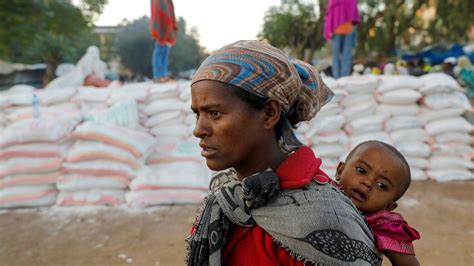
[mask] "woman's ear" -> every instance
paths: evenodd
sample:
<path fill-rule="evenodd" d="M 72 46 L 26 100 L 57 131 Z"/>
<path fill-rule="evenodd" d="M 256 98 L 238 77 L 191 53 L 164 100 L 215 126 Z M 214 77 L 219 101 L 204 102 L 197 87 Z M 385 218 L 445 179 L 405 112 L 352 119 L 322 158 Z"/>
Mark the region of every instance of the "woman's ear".
<path fill-rule="evenodd" d="M 269 100 L 265 105 L 263 110 L 264 112 L 264 127 L 267 129 L 273 129 L 276 125 L 280 119 L 281 113 L 281 104 L 275 100 Z"/>
<path fill-rule="evenodd" d="M 345 164 L 345 163 L 341 161 L 338 165 L 336 171 L 336 181 L 338 181 L 339 182 L 341 178 L 342 171 L 344 170 Z"/>

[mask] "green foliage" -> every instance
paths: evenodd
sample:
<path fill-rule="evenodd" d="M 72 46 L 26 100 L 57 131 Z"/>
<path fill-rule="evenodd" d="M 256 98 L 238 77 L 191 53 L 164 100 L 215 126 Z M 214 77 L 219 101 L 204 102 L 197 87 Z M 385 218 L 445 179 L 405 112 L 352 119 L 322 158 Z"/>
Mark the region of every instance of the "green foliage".
<path fill-rule="evenodd" d="M 356 57 L 365 60 L 367 56 L 377 55 L 381 57 L 389 57 L 396 56 L 400 49 L 416 49 L 440 42 L 450 43 L 455 42 L 465 43 L 468 37 L 466 33 L 469 27 L 474 25 L 472 18 L 474 11 L 474 0 L 358 0 L 361 17 L 361 23 L 357 27 Z M 275 46 L 288 49 L 294 57 L 307 59 L 312 58 L 313 53 L 325 44 L 323 37 L 324 16 L 327 0 L 313 1 L 319 3 L 319 14 L 313 11 L 314 5 L 302 0 L 282 0 L 280 5 L 271 7 L 265 16 L 263 28 L 259 35 L 259 39 L 265 39 Z M 433 17 L 428 17 L 431 11 Z"/>
<path fill-rule="evenodd" d="M 31 63 L 47 63 L 47 70 L 44 79 L 45 84 L 54 77 L 54 72 L 58 64 L 64 62 L 76 62 L 82 55 L 88 46 L 97 43 L 91 31 L 92 17 L 96 16 L 103 8 L 107 0 L 94 1 L 90 0 L 83 1 L 84 11 L 67 1 L 55 0 L 33 0 L 29 1 L 19 0 L 5 0 L 0 2 L 0 45 L 0 59 L 12 62 Z M 85 16 L 83 12 L 87 13 L 91 16 Z"/>
<path fill-rule="evenodd" d="M 358 57 L 364 57 L 370 53 L 382 54 L 388 56 L 396 54 L 396 48 L 402 44 L 403 38 L 408 36 L 408 31 L 410 27 L 417 28 L 419 24 L 416 13 L 419 9 L 428 3 L 428 0 L 386 0 L 382 1 L 368 0 L 359 1 L 361 17 L 361 22 L 358 27 L 357 44 L 357 53 Z"/>
<path fill-rule="evenodd" d="M 170 52 L 169 63 L 170 61 L 170 71 L 176 76 L 178 72 L 193 69 L 197 69 L 201 63 L 207 56 L 203 48 L 199 44 L 198 40 L 199 36 L 195 28 L 191 29 L 189 33 L 186 33 L 186 23 L 184 19 L 180 16 L 178 23 L 178 27 L 177 42 L 172 48 Z"/>
<path fill-rule="evenodd" d="M 90 25 L 91 26 L 92 26 L 92 22 L 99 18 L 98 17 L 103 11 L 105 6 L 108 2 L 108 0 L 82 0 L 81 4 L 80 5 L 82 12 L 87 22 L 88 21 Z"/>
<path fill-rule="evenodd" d="M 362 20 L 358 28 L 358 42 L 357 53 L 358 57 L 364 57 L 368 54 L 373 52 L 384 55 L 392 56 L 397 54 L 397 49 L 403 48 L 418 49 L 441 41 L 449 43 L 456 42 L 463 42 L 467 41 L 467 30 L 469 26 L 474 24 L 470 18 L 474 12 L 474 5 L 472 0 L 438 0 L 434 1 L 426 0 L 385 0 L 381 1 L 371 0 L 359 0 Z M 433 17 L 426 16 L 422 17 L 424 12 L 430 13 L 430 8 L 434 8 Z"/>
<path fill-rule="evenodd" d="M 152 57 L 154 42 L 151 37 L 149 26 L 149 17 L 143 17 L 124 26 L 117 34 L 117 51 L 121 59 L 122 64 L 134 72 L 148 77 L 152 77 Z M 206 56 L 203 51 L 203 48 L 199 45 L 197 32 L 194 28 L 190 33 L 186 33 L 186 24 L 184 18 L 179 18 L 177 39 L 176 43 L 171 49 L 169 59 L 169 69 L 172 74 L 176 75 L 181 71 L 197 68 Z"/>
<path fill-rule="evenodd" d="M 125 25 L 122 29 L 118 31 L 116 39 L 117 52 L 121 59 L 122 64 L 134 72 L 150 77 L 152 72 L 152 66 L 151 64 L 153 48 L 154 44 L 150 34 L 149 25 L 149 18 L 145 16 Z"/>
<path fill-rule="evenodd" d="M 471 0 L 438 0 L 435 5 L 436 9 L 436 19 L 430 24 L 429 31 L 430 35 L 432 38 L 433 42 L 444 41 L 467 42 L 467 31 L 470 26 L 474 26 L 474 21 L 472 17 L 474 13 L 474 2 Z"/>
<path fill-rule="evenodd" d="M 325 8 L 327 0 L 319 0 L 319 14 L 316 14 L 314 4 L 307 3 L 303 3 L 298 0 L 282 0 L 280 5 L 271 7 L 267 12 L 264 18 L 263 30 L 259 33 L 259 38 L 266 40 L 271 44 L 277 47 L 289 49 L 291 55 L 299 59 L 306 60 L 311 60 L 315 52 L 325 44 L 323 37 L 323 21 Z"/>

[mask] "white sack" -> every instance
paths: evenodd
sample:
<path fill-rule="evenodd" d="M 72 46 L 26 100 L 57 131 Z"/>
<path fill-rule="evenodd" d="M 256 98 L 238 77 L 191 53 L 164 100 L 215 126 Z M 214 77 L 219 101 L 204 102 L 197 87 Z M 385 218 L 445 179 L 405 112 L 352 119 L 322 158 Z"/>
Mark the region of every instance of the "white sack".
<path fill-rule="evenodd" d="M 388 120 L 386 124 L 386 130 L 390 132 L 403 129 L 420 128 L 422 128 L 425 124 L 424 120 L 421 118 L 417 116 L 398 116 L 388 119 Z"/>
<path fill-rule="evenodd" d="M 468 122 L 465 118 L 461 117 L 454 117 L 452 118 L 448 118 L 437 120 L 432 121 L 426 124 L 425 128 L 427 132 L 433 135 L 448 132 L 453 132 L 468 133 L 473 132 L 474 126 Z"/>
<path fill-rule="evenodd" d="M 381 103 L 388 104 L 398 104 L 403 105 L 414 104 L 423 96 L 418 91 L 407 89 L 401 89 L 399 90 L 398 90 L 387 92 L 377 96 L 377 98 Z"/>
<path fill-rule="evenodd" d="M 387 133 L 383 131 L 378 131 L 380 132 L 373 132 L 357 136 L 351 136 L 350 139 L 351 149 L 358 145 L 358 144 L 362 143 L 366 141 L 374 140 L 383 142 L 391 145 L 392 141 L 390 137 Z"/>
<path fill-rule="evenodd" d="M 378 85 L 377 90 L 381 92 L 385 92 L 403 89 L 416 89 L 421 88 L 422 84 L 421 80 L 417 77 L 408 75 L 399 75 L 395 76 L 391 75 L 381 75 L 380 78 L 381 81 L 379 87 Z"/>
<path fill-rule="evenodd" d="M 423 85 L 419 90 L 424 94 L 429 94 L 443 92 L 450 92 L 461 89 L 460 86 L 456 80 L 450 76 L 444 73 L 430 73 L 424 75 L 419 78 Z"/>
<path fill-rule="evenodd" d="M 402 142 L 404 143 L 399 143 L 395 146 L 404 156 L 409 157 L 421 157 L 425 158 L 430 156 L 431 152 L 431 150 L 430 146 L 424 143 L 420 142 Z"/>
<path fill-rule="evenodd" d="M 392 139 L 394 144 L 397 144 L 405 142 L 428 142 L 430 141 L 430 137 L 429 135 L 424 129 L 420 128 L 414 128 L 412 129 L 406 129 L 396 130 L 390 133 L 391 139 Z"/>

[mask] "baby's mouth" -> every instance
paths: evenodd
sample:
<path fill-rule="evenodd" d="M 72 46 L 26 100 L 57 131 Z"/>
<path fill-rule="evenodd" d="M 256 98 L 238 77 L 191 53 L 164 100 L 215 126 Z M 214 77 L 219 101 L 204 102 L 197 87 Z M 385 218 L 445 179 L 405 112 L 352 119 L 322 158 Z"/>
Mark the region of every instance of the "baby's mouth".
<path fill-rule="evenodd" d="M 351 198 L 355 199 L 357 201 L 364 201 L 366 196 L 364 192 L 357 189 L 355 189 L 351 191 Z"/>

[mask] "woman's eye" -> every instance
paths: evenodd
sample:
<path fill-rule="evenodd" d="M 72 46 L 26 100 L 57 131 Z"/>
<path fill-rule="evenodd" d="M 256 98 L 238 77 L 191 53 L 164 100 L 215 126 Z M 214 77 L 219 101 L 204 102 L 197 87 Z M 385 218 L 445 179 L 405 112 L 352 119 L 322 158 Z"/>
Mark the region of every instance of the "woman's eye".
<path fill-rule="evenodd" d="M 366 170 L 364 168 L 360 167 L 356 167 L 356 171 L 359 173 L 364 174 L 366 173 Z"/>
<path fill-rule="evenodd" d="M 215 111 L 211 111 L 210 114 L 212 118 L 219 118 L 221 116 L 221 112 Z"/>

